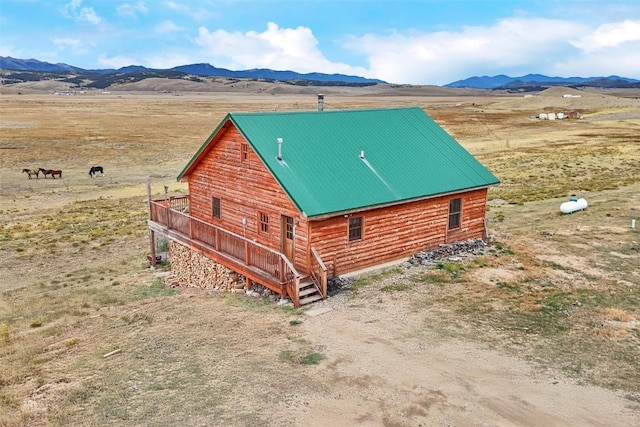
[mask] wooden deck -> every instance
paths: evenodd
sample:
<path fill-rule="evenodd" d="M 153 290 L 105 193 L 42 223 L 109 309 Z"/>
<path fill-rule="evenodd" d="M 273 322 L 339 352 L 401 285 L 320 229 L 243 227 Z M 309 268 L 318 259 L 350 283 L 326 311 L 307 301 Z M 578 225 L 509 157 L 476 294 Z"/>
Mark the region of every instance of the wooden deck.
<path fill-rule="evenodd" d="M 326 298 L 327 294 L 327 269 L 317 253 L 312 247 L 312 257 L 313 262 L 312 271 L 299 273 L 294 266 L 282 253 L 224 229 L 205 222 L 189 215 L 188 196 L 177 196 L 159 200 L 149 200 L 149 217 L 148 226 L 151 231 L 160 233 L 200 253 L 204 254 L 212 260 L 233 270 L 247 278 L 248 286 L 252 280 L 280 294 L 284 298 L 289 296 L 295 307 Z M 155 253 L 151 256 L 155 260 Z"/>

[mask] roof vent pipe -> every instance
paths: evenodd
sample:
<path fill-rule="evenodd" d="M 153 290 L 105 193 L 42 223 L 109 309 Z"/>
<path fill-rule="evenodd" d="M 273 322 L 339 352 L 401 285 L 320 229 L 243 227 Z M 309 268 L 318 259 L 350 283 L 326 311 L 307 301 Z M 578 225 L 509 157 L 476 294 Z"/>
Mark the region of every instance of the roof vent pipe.
<path fill-rule="evenodd" d="M 323 111 L 324 103 L 324 94 L 321 93 L 317 95 L 318 99 L 318 111 Z"/>
<path fill-rule="evenodd" d="M 360 156 L 361 159 L 364 159 L 365 158 L 364 151 L 361 151 Z"/>
<path fill-rule="evenodd" d="M 283 138 L 277 138 L 278 148 L 278 153 L 277 158 L 280 162 L 282 159 L 282 146 Z"/>

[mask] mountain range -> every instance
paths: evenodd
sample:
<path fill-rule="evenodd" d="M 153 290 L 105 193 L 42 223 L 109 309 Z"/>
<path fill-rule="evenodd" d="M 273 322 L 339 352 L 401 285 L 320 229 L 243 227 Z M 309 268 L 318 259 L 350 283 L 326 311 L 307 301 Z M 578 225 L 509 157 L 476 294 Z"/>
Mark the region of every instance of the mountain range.
<path fill-rule="evenodd" d="M 20 59 L 0 56 L 0 70 L 5 70 L 2 75 L 4 84 L 55 78 L 81 86 L 103 89 L 115 83 L 133 82 L 155 77 L 174 79 L 186 79 L 196 81 L 201 77 L 219 77 L 268 81 L 278 81 L 296 85 L 337 86 L 369 86 L 387 82 L 381 80 L 341 74 L 308 73 L 304 74 L 291 71 L 279 71 L 268 69 L 256 69 L 235 71 L 223 68 L 218 68 L 207 63 L 192 64 L 179 66 L 168 69 L 153 69 L 135 65 L 114 69 L 84 69 L 63 63 L 53 64 L 33 59 Z M 605 88 L 640 88 L 640 80 L 616 76 L 598 77 L 551 77 L 539 74 L 529 74 L 519 77 L 511 77 L 506 75 L 471 77 L 444 85 L 444 87 L 515 91 L 531 91 L 543 89 L 550 86 L 565 86 L 576 87 L 585 86 Z"/>
<path fill-rule="evenodd" d="M 446 87 L 457 88 L 498 89 L 506 90 L 513 89 L 522 89 L 538 87 L 559 86 L 586 86 L 606 88 L 608 87 L 625 88 L 629 87 L 640 88 L 640 80 L 616 76 L 598 77 L 571 77 L 567 78 L 559 77 L 551 77 L 539 74 L 528 74 L 520 77 L 510 77 L 506 75 L 472 77 L 447 84 Z"/>
<path fill-rule="evenodd" d="M 147 78 L 152 77 L 183 78 L 187 76 L 206 77 L 225 77 L 229 78 L 282 81 L 300 81 L 321 83 L 353 85 L 373 85 L 386 82 L 376 79 L 368 79 L 363 77 L 340 74 L 308 73 L 304 74 L 291 71 L 279 71 L 268 69 L 256 69 L 235 71 L 223 68 L 218 68 L 206 63 L 184 65 L 166 69 L 153 69 L 140 66 L 129 66 L 116 69 L 84 69 L 63 63 L 53 64 L 33 59 L 18 59 L 10 57 L 0 57 L 0 69 L 26 72 L 89 75 L 93 76 L 92 80 L 102 81 L 94 88 L 126 75 L 135 79 L 136 75 Z"/>

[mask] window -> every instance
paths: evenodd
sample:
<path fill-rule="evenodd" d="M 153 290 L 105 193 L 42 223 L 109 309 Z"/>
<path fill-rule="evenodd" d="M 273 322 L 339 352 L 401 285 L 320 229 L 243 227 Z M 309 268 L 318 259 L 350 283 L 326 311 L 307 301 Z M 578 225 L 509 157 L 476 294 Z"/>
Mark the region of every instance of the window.
<path fill-rule="evenodd" d="M 362 239 L 362 230 L 363 218 L 361 217 L 349 218 L 349 241 L 354 241 Z"/>
<path fill-rule="evenodd" d="M 284 217 L 286 218 L 285 229 L 286 235 L 286 239 L 291 240 L 295 239 L 294 238 L 294 219 L 290 217 Z"/>
<path fill-rule="evenodd" d="M 241 143 L 241 161 L 246 161 L 248 158 L 248 153 L 249 155 L 248 148 L 248 144 L 246 143 Z"/>
<path fill-rule="evenodd" d="M 260 212 L 259 215 L 259 230 L 264 233 L 268 233 L 269 231 L 269 219 L 268 214 Z"/>
<path fill-rule="evenodd" d="M 212 201 L 212 217 L 215 218 L 221 218 L 221 206 L 220 199 L 213 196 Z"/>
<path fill-rule="evenodd" d="M 461 199 L 459 198 L 450 200 L 449 210 L 449 214 L 448 229 L 455 229 L 460 227 L 461 213 Z"/>

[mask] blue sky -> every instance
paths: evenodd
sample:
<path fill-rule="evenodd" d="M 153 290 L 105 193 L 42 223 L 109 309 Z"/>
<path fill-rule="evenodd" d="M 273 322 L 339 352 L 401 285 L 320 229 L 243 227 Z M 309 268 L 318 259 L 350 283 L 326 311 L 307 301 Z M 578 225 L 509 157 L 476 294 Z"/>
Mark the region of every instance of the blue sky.
<path fill-rule="evenodd" d="M 585 77 L 615 75 L 640 79 L 640 0 L 341 0 L 39 0 L 0 0 L 0 56 L 67 64 L 88 69 L 117 68 L 134 64 L 163 69 L 194 63 L 208 63 L 217 67 L 239 70 L 258 68 L 357 75 L 402 84 L 442 85 L 472 76 L 505 74 L 515 76 L 533 73 L 564 77 L 577 76 Z"/>

